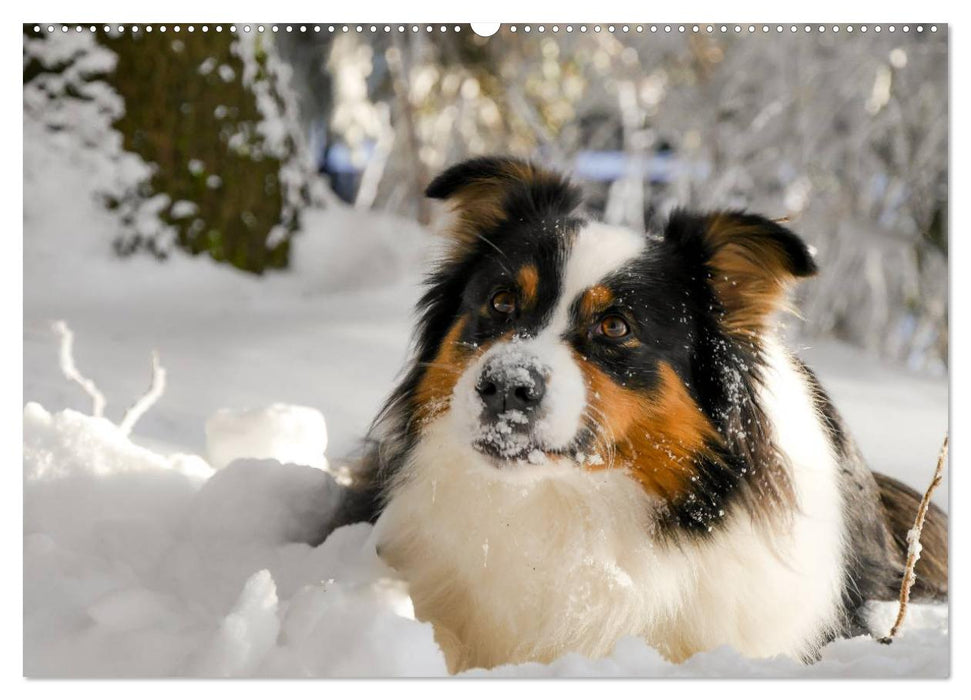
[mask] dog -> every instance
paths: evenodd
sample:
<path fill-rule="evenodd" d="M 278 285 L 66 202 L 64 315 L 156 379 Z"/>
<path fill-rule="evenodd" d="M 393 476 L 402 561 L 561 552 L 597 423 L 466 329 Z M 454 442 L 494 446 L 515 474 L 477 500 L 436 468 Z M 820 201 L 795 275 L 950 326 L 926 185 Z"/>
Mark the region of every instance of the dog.
<path fill-rule="evenodd" d="M 817 376 L 779 341 L 778 322 L 792 284 L 817 272 L 808 246 L 782 224 L 742 211 L 695 213 L 677 209 L 658 230 L 640 232 L 603 224 L 582 214 L 580 189 L 563 175 L 514 157 L 471 159 L 445 170 L 426 189 L 449 210 L 446 253 L 431 274 L 419 303 L 413 358 L 370 431 L 367 450 L 334 525 L 370 520 L 380 556 L 408 581 L 418 619 L 431 622 L 451 671 L 533 661 L 548 662 L 570 651 L 593 657 L 609 655 L 620 637 L 638 635 L 674 663 L 724 644 L 749 657 L 787 656 L 811 663 L 828 641 L 870 632 L 867 601 L 896 599 L 919 495 L 901 483 L 870 471 Z M 947 597 L 947 516 L 932 506 L 925 526 L 914 597 L 941 600 Z"/>

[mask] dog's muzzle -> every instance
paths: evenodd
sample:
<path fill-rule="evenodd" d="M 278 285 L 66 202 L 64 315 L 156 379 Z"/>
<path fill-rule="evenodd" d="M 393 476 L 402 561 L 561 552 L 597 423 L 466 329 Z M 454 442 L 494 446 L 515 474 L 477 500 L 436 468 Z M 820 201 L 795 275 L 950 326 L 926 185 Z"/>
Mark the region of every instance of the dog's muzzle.
<path fill-rule="evenodd" d="M 533 418 L 545 394 L 546 388 L 545 379 L 535 364 L 517 365 L 512 366 L 497 362 L 490 362 L 483 370 L 476 385 L 476 391 L 484 404 L 483 420 L 494 421 L 501 415 L 509 411 L 517 411 Z"/>
<path fill-rule="evenodd" d="M 549 371 L 540 365 L 538 359 L 528 354 L 518 353 L 503 353 L 490 359 L 481 370 L 475 385 L 475 391 L 481 402 L 482 409 L 479 418 L 482 429 L 475 443 L 477 448 L 494 456 L 509 459 L 525 457 L 535 447 L 532 435 L 537 420 L 542 414 L 541 409 L 547 386 L 545 375 Z"/>

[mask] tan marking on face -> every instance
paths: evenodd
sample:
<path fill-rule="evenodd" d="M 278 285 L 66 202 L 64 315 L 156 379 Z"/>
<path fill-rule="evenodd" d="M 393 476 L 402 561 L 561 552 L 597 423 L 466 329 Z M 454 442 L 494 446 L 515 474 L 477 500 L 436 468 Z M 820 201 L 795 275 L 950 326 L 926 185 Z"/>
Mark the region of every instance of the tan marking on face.
<path fill-rule="evenodd" d="M 595 317 L 607 309 L 614 300 L 614 295 L 612 290 L 604 285 L 597 285 L 588 289 L 581 297 L 579 305 L 579 309 L 581 317 L 585 322 L 592 322 Z"/>
<path fill-rule="evenodd" d="M 696 471 L 696 458 L 709 453 L 709 444 L 721 441 L 718 433 L 690 395 L 686 387 L 669 364 L 661 363 L 659 368 L 660 380 L 657 387 L 646 393 L 622 387 L 592 363 L 580 361 L 580 365 L 588 383 L 592 417 L 602 426 L 599 437 L 613 449 L 613 459 L 606 459 L 601 465 L 584 465 L 587 469 L 626 468 L 647 492 L 670 501 L 687 490 Z"/>
<path fill-rule="evenodd" d="M 447 410 L 454 387 L 464 370 L 476 355 L 475 351 L 460 344 L 461 334 L 466 322 L 464 317 L 457 320 L 444 338 L 433 361 L 427 366 L 415 392 L 416 414 L 420 423 L 424 423 L 436 417 Z"/>
<path fill-rule="evenodd" d="M 520 289 L 522 300 L 522 306 L 527 309 L 535 307 L 538 295 L 539 276 L 538 271 L 535 265 L 530 264 L 522 267 L 517 274 L 517 282 Z"/>
<path fill-rule="evenodd" d="M 444 338 L 434 359 L 426 366 L 425 371 L 416 388 L 414 397 L 416 416 L 420 425 L 430 421 L 448 410 L 453 392 L 456 384 L 469 365 L 495 343 L 510 339 L 513 330 L 473 348 L 459 341 L 467 320 L 464 316 L 457 320 Z"/>

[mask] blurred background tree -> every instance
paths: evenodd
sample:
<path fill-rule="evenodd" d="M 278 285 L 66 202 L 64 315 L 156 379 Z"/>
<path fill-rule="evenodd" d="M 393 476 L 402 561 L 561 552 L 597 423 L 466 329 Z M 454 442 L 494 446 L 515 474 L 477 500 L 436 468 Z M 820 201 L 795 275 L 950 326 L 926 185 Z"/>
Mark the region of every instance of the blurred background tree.
<path fill-rule="evenodd" d="M 592 212 L 613 223 L 643 228 L 662 218 L 675 206 L 748 208 L 784 219 L 816 247 L 823 278 L 800 289 L 804 318 L 794 323 L 796 334 L 834 336 L 921 368 L 943 369 L 947 361 L 947 31 L 899 33 L 775 32 L 745 32 L 653 33 L 618 24 L 613 32 L 575 26 L 573 31 L 506 26 L 489 39 L 448 27 L 350 33 L 296 39 L 328 52 L 315 63 L 299 62 L 303 69 L 332 76 L 330 109 L 318 118 L 327 124 L 327 146 L 318 152 L 318 162 L 345 201 L 427 220 L 420 192 L 430 174 L 461 158 L 484 153 L 511 153 L 569 170 L 584 185 Z M 283 35 L 280 54 L 297 64 L 295 42 Z"/>
<path fill-rule="evenodd" d="M 119 212 L 127 232 L 113 242 L 116 252 L 123 256 L 143 251 L 164 259 L 177 247 L 194 255 L 204 253 L 248 272 L 287 267 L 291 237 L 299 227 L 300 208 L 319 199 L 321 190 L 306 148 L 289 85 L 289 67 L 277 58 L 272 41 L 264 35 L 213 31 L 181 34 L 142 31 L 98 32 L 97 41 L 114 56 L 109 67 L 72 76 L 75 83 L 99 82 L 112 90 L 122 101 L 112 125 L 123 136 L 122 149 L 141 157 L 152 172 L 135 187 L 118 192 L 105 192 L 106 205 Z M 43 50 L 25 60 L 24 82 L 64 85 L 62 79 L 82 57 L 98 47 L 83 44 L 80 37 L 71 37 L 77 50 L 45 66 Z M 69 86 L 60 97 L 71 100 L 85 99 L 84 85 Z M 32 42 L 65 41 L 61 36 L 41 36 Z"/>
<path fill-rule="evenodd" d="M 52 113 L 73 99 L 106 103 L 102 93 L 84 98 L 92 83 L 105 82 L 122 105 L 106 104 L 123 139 L 117 158 L 137 153 L 152 173 L 111 200 L 131 226 L 115 247 L 123 254 L 145 249 L 162 256 L 177 247 L 254 271 L 287 265 L 291 236 L 299 229 L 301 209 L 338 199 L 361 211 L 378 210 L 428 222 L 431 213 L 420 193 L 434 172 L 459 159 L 483 153 L 514 154 L 567 170 L 585 187 L 591 212 L 611 222 L 640 228 L 654 225 L 675 206 L 748 208 L 782 219 L 817 248 L 823 278 L 800 289 L 804 319 L 793 324 L 796 335 L 837 337 L 918 368 L 945 371 L 947 360 L 948 121 L 947 30 L 898 32 L 826 31 L 723 31 L 652 32 L 644 25 L 586 26 L 506 26 L 486 40 L 464 26 L 429 26 L 308 27 L 291 31 L 268 32 L 97 33 L 97 44 L 79 52 L 80 37 L 54 35 L 74 51 L 33 51 L 27 46 L 44 40 L 25 34 L 25 102 Z M 354 231 L 320 231 L 299 235 L 354 236 Z M 58 128 L 79 128 L 68 118 Z"/>

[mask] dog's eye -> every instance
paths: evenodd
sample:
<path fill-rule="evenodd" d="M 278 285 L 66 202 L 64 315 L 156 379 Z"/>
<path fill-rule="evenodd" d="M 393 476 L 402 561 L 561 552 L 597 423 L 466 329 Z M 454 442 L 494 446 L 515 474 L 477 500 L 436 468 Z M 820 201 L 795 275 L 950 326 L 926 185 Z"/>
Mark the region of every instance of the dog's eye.
<path fill-rule="evenodd" d="M 491 306 L 496 312 L 502 315 L 510 315 L 514 313 L 517 307 L 516 302 L 516 297 L 512 292 L 503 290 L 494 294 L 491 299 Z"/>
<path fill-rule="evenodd" d="M 629 327 L 626 321 L 619 316 L 613 315 L 603 318 L 598 327 L 598 332 L 605 337 L 616 339 L 624 337 L 628 335 L 630 331 Z"/>

